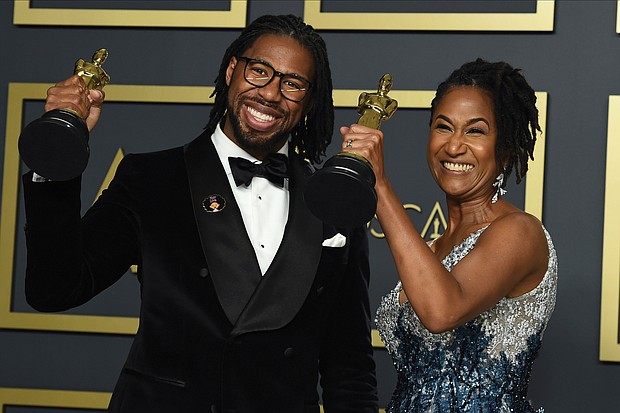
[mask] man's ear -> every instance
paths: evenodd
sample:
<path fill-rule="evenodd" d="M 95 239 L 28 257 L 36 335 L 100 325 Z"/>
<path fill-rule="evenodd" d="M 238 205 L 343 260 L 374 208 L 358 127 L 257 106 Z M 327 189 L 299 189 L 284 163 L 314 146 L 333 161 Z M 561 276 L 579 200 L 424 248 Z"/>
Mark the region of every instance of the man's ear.
<path fill-rule="evenodd" d="M 230 60 L 228 66 L 226 70 L 226 86 L 230 86 L 231 81 L 234 70 L 238 62 L 237 58 L 234 55 Z"/>
<path fill-rule="evenodd" d="M 310 98 L 308 102 L 305 104 L 307 105 L 304 110 L 304 116 L 308 116 L 308 114 L 312 111 L 313 107 L 314 109 L 315 101 L 313 96 L 307 96 L 307 98 Z"/>

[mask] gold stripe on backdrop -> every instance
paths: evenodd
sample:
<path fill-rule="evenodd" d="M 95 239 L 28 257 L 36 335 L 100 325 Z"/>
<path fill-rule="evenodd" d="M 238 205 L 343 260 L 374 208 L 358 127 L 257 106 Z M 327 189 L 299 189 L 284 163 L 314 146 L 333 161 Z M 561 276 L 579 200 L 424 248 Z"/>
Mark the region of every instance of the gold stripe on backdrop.
<path fill-rule="evenodd" d="M 609 96 L 607 151 L 605 182 L 604 223 L 603 244 L 601 298 L 600 343 L 599 356 L 601 361 L 607 361 L 620 362 L 619 324 L 620 292 L 620 165 L 616 157 L 620 151 L 620 96 Z"/>

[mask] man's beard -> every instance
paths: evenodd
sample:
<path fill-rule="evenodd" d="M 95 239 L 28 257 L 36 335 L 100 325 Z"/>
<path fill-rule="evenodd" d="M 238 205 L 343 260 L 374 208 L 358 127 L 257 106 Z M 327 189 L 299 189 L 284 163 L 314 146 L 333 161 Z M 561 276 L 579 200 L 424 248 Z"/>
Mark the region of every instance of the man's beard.
<path fill-rule="evenodd" d="M 282 130 L 278 131 L 273 135 L 269 137 L 261 136 L 260 134 L 250 130 L 246 132 L 242 129 L 238 114 L 231 106 L 230 101 L 227 101 L 226 105 L 227 113 L 227 119 L 230 121 L 232 129 L 236 139 L 237 145 L 249 153 L 273 153 L 278 151 L 282 145 L 282 141 L 288 138 L 290 130 Z M 242 101 L 237 101 L 236 104 L 239 112 L 243 103 Z M 260 102 L 266 105 L 264 102 Z"/>

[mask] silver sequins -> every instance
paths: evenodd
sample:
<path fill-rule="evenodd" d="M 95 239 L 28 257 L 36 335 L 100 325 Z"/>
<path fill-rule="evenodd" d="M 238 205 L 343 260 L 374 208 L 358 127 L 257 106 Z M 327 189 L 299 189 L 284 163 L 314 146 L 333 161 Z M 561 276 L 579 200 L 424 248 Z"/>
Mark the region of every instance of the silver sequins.
<path fill-rule="evenodd" d="M 381 300 L 375 321 L 388 351 L 391 355 L 398 374 L 397 385 L 387 411 L 395 413 L 412 412 L 418 413 L 425 412 L 535 412 L 527 399 L 527 389 L 533 362 L 540 347 L 544 331 L 555 306 L 557 286 L 557 256 L 550 236 L 545 229 L 549 251 L 548 269 L 541 283 L 533 290 L 517 298 L 504 298 L 489 310 L 457 329 L 439 334 L 430 333 L 421 323 L 409 303 L 399 304 L 399 296 L 402 286 L 399 282 L 393 290 Z M 485 227 L 472 234 L 452 250 L 442 263 L 449 271 L 472 250 Z"/>

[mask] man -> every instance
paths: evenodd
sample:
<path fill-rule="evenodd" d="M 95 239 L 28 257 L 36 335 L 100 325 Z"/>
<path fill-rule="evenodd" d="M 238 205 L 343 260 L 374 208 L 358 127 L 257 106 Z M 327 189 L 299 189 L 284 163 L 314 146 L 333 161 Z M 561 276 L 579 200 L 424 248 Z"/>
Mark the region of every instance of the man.
<path fill-rule="evenodd" d="M 132 264 L 138 264 L 142 298 L 140 326 L 112 397 L 109 411 L 138 413 L 253 412 L 286 413 L 319 412 L 319 375 L 325 412 L 377 412 L 376 384 L 370 339 L 370 318 L 367 292 L 369 279 L 367 238 L 364 229 L 344 230 L 325 226 L 308 212 L 301 194 L 311 170 L 304 158 L 317 162 L 332 138 L 333 114 L 331 76 L 324 42 L 313 29 L 294 16 L 263 16 L 250 24 L 226 51 L 215 86 L 215 102 L 205 133 L 182 148 L 124 157 L 110 186 L 84 216 L 80 218 L 80 179 L 54 183 L 28 173 L 24 176 L 27 222 L 28 265 L 25 285 L 28 302 L 39 311 L 59 311 L 82 304 L 119 279 Z M 79 77 L 75 76 L 49 89 L 45 110 L 68 108 L 80 113 L 92 130 L 99 117 L 104 95 L 99 91 L 87 91 Z M 251 177 L 252 169 L 260 169 L 261 176 Z M 288 163 L 288 178 L 283 177 Z"/>

